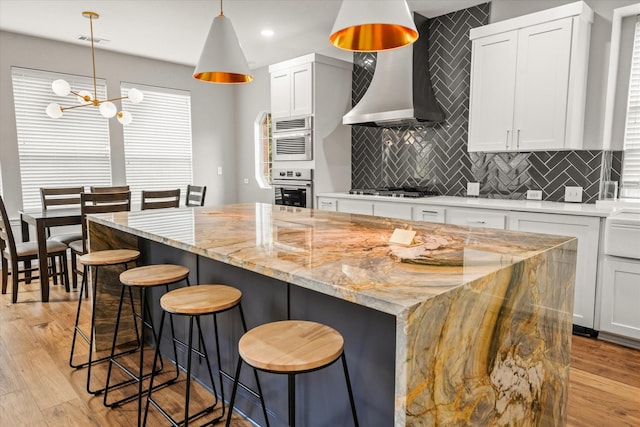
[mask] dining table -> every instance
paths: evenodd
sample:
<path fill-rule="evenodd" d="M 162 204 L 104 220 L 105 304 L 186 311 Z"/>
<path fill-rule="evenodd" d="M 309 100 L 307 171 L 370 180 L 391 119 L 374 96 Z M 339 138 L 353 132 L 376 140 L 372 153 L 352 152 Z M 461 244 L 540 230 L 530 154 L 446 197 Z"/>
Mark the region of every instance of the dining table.
<path fill-rule="evenodd" d="M 52 227 L 74 225 L 80 225 L 82 221 L 81 208 L 76 207 L 42 210 L 20 210 L 20 216 L 22 239 L 23 242 L 30 241 L 30 225 L 34 227 L 36 232 L 36 240 L 38 247 L 39 277 L 41 284 L 41 294 L 42 302 L 49 302 L 49 270 L 46 243 L 48 237 L 46 231 L 48 227 Z"/>

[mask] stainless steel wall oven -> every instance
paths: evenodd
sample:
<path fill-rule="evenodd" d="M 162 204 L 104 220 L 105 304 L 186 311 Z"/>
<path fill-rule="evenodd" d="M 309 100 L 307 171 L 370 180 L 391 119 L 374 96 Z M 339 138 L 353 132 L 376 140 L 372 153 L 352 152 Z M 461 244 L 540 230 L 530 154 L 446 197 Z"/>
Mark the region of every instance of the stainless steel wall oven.
<path fill-rule="evenodd" d="M 313 171 L 310 169 L 273 169 L 272 187 L 274 191 L 273 197 L 275 205 L 282 205 L 309 208 L 313 208 L 313 186 L 312 179 Z"/>
<path fill-rule="evenodd" d="M 275 119 L 273 125 L 272 139 L 273 143 L 273 161 L 312 160 L 313 140 L 312 117 L 307 116 L 300 118 Z"/>

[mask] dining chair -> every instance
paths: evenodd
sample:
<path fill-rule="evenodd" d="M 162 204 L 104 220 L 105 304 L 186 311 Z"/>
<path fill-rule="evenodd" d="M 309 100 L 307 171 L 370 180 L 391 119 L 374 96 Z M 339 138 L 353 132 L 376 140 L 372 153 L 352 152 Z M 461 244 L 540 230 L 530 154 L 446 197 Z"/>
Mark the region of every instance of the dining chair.
<path fill-rule="evenodd" d="M 12 281 L 12 303 L 17 303 L 18 286 L 20 282 L 24 282 L 27 278 L 19 278 L 20 273 L 24 273 L 38 271 L 37 267 L 30 268 L 25 264 L 38 258 L 38 242 L 16 242 L 13 233 L 2 197 L 0 195 L 0 243 L 2 274 L 2 294 L 6 294 L 8 285 L 8 277 L 11 273 Z M 47 255 L 53 265 L 58 257 L 60 259 L 61 269 L 60 273 L 53 273 L 59 275 L 61 280 L 65 285 L 66 292 L 70 291 L 68 278 L 66 245 L 62 243 L 51 240 L 46 240 Z M 41 283 L 40 286 L 49 286 L 49 283 Z M 33 279 L 38 277 L 33 275 L 29 278 Z M 9 263 L 11 266 L 11 271 L 9 274 Z M 20 267 L 21 262 L 23 266 L 22 270 Z"/>
<path fill-rule="evenodd" d="M 189 207 L 203 206 L 204 204 L 206 192 L 206 186 L 200 186 L 188 185 L 186 195 L 185 201 L 185 205 Z"/>
<path fill-rule="evenodd" d="M 143 190 L 141 193 L 141 210 L 167 208 L 175 208 L 179 207 L 180 197 L 180 189 L 173 189 L 171 190 Z"/>
<path fill-rule="evenodd" d="M 90 192 L 93 193 L 120 193 L 130 191 L 130 189 L 129 185 L 125 185 L 121 186 L 90 186 Z"/>
<path fill-rule="evenodd" d="M 43 211 L 47 211 L 51 208 L 80 208 L 80 194 L 85 191 L 83 185 L 78 187 L 40 187 L 41 202 Z M 67 245 L 73 241 L 78 240 L 82 238 L 81 230 L 59 234 L 51 236 L 51 227 L 47 227 L 46 232 L 47 238 Z M 56 265 L 52 264 L 54 284 L 57 284 L 56 275 Z M 76 269 L 75 262 L 75 257 L 72 256 L 72 271 Z M 78 284 L 74 282 L 74 289 Z"/>
<path fill-rule="evenodd" d="M 77 286 L 77 275 L 83 275 L 83 271 L 78 268 L 77 258 L 88 252 L 87 244 L 88 238 L 86 219 L 87 214 L 130 211 L 131 207 L 131 191 L 125 191 L 123 192 L 103 192 L 81 193 L 81 200 L 80 204 L 81 210 L 81 221 L 82 239 L 74 241 L 68 245 L 71 250 L 72 264 L 76 268 L 72 271 L 74 286 Z M 84 290 L 86 295 L 87 289 Z"/>

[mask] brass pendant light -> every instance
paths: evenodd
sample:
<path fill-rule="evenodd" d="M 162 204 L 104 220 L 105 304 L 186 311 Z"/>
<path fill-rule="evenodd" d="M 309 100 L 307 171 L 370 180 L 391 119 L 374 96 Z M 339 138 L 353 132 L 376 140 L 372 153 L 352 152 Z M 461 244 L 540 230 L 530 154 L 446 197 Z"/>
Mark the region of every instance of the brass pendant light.
<path fill-rule="evenodd" d="M 193 77 L 200 80 L 212 83 L 227 84 L 235 84 L 252 82 L 253 78 L 231 22 L 228 18 L 224 16 L 222 6 L 222 0 L 220 0 L 220 14 L 214 18 L 199 60 L 194 72 Z"/>
<path fill-rule="evenodd" d="M 337 47 L 345 50 L 367 52 L 380 51 L 399 48 L 415 42 L 418 38 L 418 33 L 407 4 L 406 0 L 375 0 L 371 1 L 353 0 L 343 0 L 340 8 L 329 39 L 330 43 Z"/>
<path fill-rule="evenodd" d="M 93 20 L 99 18 L 99 14 L 89 11 L 85 11 L 81 14 L 90 21 L 91 50 L 93 70 L 93 87 L 94 91 L 93 95 L 86 91 L 76 91 L 72 90 L 68 82 L 62 79 L 55 80 L 52 84 L 52 89 L 55 94 L 59 96 L 65 96 L 72 94 L 77 97 L 79 105 L 64 107 L 56 103 L 51 103 L 47 106 L 46 111 L 47 115 L 52 118 L 60 118 L 65 110 L 73 109 L 88 106 L 93 106 L 98 107 L 102 117 L 109 118 L 116 116 L 119 122 L 124 125 L 132 123 L 132 116 L 130 112 L 124 111 L 117 111 L 117 108 L 112 101 L 120 100 L 125 98 L 136 104 L 142 101 L 144 97 L 142 92 L 134 88 L 129 89 L 127 96 L 101 100 L 97 98 L 97 87 L 94 44 L 93 24 Z"/>

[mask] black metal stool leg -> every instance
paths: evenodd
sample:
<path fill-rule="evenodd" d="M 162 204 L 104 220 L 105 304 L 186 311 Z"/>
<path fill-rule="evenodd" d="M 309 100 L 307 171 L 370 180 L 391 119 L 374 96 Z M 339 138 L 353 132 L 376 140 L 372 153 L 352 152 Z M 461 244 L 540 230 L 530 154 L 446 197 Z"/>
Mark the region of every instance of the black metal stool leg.
<path fill-rule="evenodd" d="M 143 426 L 145 426 L 147 421 L 148 411 L 150 402 L 155 407 L 162 412 L 165 417 L 167 416 L 161 408 L 153 401 L 151 397 L 151 393 L 153 389 L 153 384 L 155 377 L 154 373 L 156 368 L 157 360 L 160 356 L 160 345 L 158 344 L 155 351 L 154 358 L 151 371 L 152 371 L 152 375 L 151 375 L 148 389 L 144 415 L 143 420 Z M 166 313 L 165 311 L 162 311 L 160 326 L 158 334 L 161 336 L 164 326 L 164 321 Z M 174 349 L 175 347 L 175 338 L 174 340 Z M 178 362 L 176 357 L 176 366 Z"/>
<path fill-rule="evenodd" d="M 235 379 L 233 385 L 231 397 L 229 404 L 229 409 L 225 427 L 229 427 L 233 411 L 237 390 L 242 363 L 242 358 L 238 356 L 238 361 L 236 370 L 235 375 Z"/>
<path fill-rule="evenodd" d="M 81 364 L 76 366 L 73 362 L 73 358 L 75 351 L 75 347 L 77 336 L 79 332 L 79 321 L 81 312 L 82 298 L 85 292 L 86 288 L 85 284 L 86 272 L 87 266 L 84 267 L 84 272 L 79 296 L 77 312 L 74 327 L 74 332 L 72 338 L 72 342 L 69 361 L 69 366 L 73 368 L 78 368 L 84 366 Z"/>
<path fill-rule="evenodd" d="M 295 427 L 295 374 L 288 374 L 288 401 L 289 409 L 288 407 L 289 419 L 289 427 Z"/>
<path fill-rule="evenodd" d="M 191 375 L 192 355 L 192 344 L 193 325 L 194 317 L 189 315 L 189 332 L 188 339 L 187 360 L 186 383 L 186 389 L 184 425 L 186 427 L 188 427 L 189 417 L 189 403 Z"/>
<path fill-rule="evenodd" d="M 359 423 L 357 417 L 357 413 L 356 411 L 354 398 L 347 366 L 346 357 L 344 351 L 341 356 L 343 367 L 349 398 L 355 427 L 359 427 Z"/>

